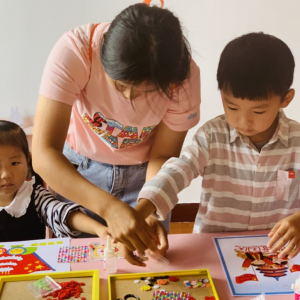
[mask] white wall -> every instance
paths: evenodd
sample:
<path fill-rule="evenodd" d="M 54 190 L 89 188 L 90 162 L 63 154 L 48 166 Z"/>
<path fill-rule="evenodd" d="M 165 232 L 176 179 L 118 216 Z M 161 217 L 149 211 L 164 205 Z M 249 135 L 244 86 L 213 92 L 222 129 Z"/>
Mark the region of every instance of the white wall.
<path fill-rule="evenodd" d="M 139 1 L 132 0 L 27 0 L 0 0 L 0 118 L 8 118 L 11 106 L 18 106 L 22 115 L 26 117 L 34 115 L 40 80 L 46 58 L 55 42 L 65 31 L 82 24 L 112 20 L 116 14 L 129 5 Z M 300 91 L 300 72 L 297 65 L 300 60 L 300 0 L 165 0 L 165 7 L 173 11 L 181 20 L 186 29 L 186 33 L 192 46 L 194 59 L 201 68 L 202 86 L 201 124 L 223 112 L 216 82 L 216 73 L 219 56 L 226 43 L 237 36 L 254 31 L 261 31 L 277 36 L 289 45 L 295 57 L 296 63 L 296 69 L 293 88 Z M 201 183 L 200 179 L 195 179 L 191 186 L 180 194 L 180 201 L 185 202 L 198 202 Z M 300 104 L 297 92 L 294 101 L 286 110 L 288 116 L 299 121 Z M 185 144 L 190 142 L 196 129 L 192 129 L 188 134 Z M 153 4 L 159 4 L 159 0 L 153 0 Z"/>

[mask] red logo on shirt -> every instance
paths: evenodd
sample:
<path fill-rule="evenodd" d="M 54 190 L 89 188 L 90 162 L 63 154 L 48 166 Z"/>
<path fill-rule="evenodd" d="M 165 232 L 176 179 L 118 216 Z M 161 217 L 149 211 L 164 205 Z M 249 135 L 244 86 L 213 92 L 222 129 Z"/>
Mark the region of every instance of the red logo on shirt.
<path fill-rule="evenodd" d="M 295 171 L 289 171 L 289 176 L 288 174 L 289 178 L 295 178 Z"/>

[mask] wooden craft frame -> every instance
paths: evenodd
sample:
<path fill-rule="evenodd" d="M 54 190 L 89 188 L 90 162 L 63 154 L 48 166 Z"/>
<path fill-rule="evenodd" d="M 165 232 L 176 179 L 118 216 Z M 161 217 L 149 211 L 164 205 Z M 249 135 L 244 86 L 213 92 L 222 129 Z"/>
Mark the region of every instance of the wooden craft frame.
<path fill-rule="evenodd" d="M 45 277 L 45 276 L 49 276 L 54 279 L 73 278 L 92 277 L 92 300 L 99 300 L 99 270 L 87 270 L 83 271 L 76 271 L 60 272 L 42 273 L 38 274 L 22 275 L 20 275 L 0 276 L 0 294 L 1 294 L 3 287 L 3 285 L 7 282 L 29 281 L 34 280 L 38 280 Z"/>
<path fill-rule="evenodd" d="M 114 283 L 116 280 L 131 279 L 133 280 L 142 277 L 151 277 L 168 275 L 171 276 L 205 276 L 209 279 L 215 300 L 219 300 L 219 298 L 213 282 L 212 278 L 208 269 L 196 269 L 192 270 L 184 270 L 176 271 L 162 272 L 156 273 L 152 272 L 146 273 L 139 273 L 123 274 L 109 275 L 108 278 L 108 284 L 109 300 L 116 300 L 112 298 L 112 287 Z M 189 291 L 188 289 L 187 292 Z"/>

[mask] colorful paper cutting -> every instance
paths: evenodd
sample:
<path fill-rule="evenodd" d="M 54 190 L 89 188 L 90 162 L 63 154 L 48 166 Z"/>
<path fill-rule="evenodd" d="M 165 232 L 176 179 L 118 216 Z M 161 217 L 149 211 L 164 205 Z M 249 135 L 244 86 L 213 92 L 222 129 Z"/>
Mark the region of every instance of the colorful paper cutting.
<path fill-rule="evenodd" d="M 215 245 L 225 272 L 230 289 L 233 296 L 254 296 L 262 293 L 275 295 L 292 294 L 295 292 L 291 289 L 291 285 L 299 277 L 300 265 L 300 254 L 292 259 L 285 257 L 282 259 L 278 259 L 278 252 L 273 254 L 266 245 L 270 239 L 266 234 L 261 236 L 248 236 L 226 237 L 214 238 Z"/>
<path fill-rule="evenodd" d="M 56 271 L 70 271 L 70 263 L 62 266 L 57 263 L 57 256 L 59 252 L 59 248 L 62 246 L 69 246 L 70 240 L 68 237 L 63 239 L 37 240 L 31 241 L 27 241 L 4 243 L 0 246 L 0 276 L 9 275 L 14 275 L 29 274 Z"/>

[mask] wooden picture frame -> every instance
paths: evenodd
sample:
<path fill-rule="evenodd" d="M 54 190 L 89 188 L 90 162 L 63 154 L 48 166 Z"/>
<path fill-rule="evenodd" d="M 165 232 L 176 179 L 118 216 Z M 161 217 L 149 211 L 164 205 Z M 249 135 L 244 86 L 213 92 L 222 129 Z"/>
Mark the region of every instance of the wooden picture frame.
<path fill-rule="evenodd" d="M 91 300 L 99 300 L 99 282 L 100 284 L 99 270 L 87 270 L 83 271 L 79 271 L 57 272 L 45 273 L 25 275 L 0 276 L 0 300 L 5 300 L 5 298 L 2 299 L 3 295 L 3 291 L 5 287 L 5 284 L 23 282 L 24 286 L 25 282 L 34 281 L 44 278 L 45 276 L 49 276 L 55 280 L 62 280 L 64 279 L 69 280 L 71 279 L 81 281 L 80 279 L 84 278 L 91 277 L 92 290 L 88 292 L 91 293 Z M 24 300 L 29 299 L 35 299 L 33 295 L 32 296 L 28 290 L 28 297 L 25 291 L 23 297 Z M 14 297 L 10 299 L 15 299 Z"/>
<path fill-rule="evenodd" d="M 172 282 L 166 285 L 161 285 L 159 290 L 164 289 L 168 291 L 183 291 L 192 295 L 202 292 L 207 291 L 210 296 L 214 296 L 214 300 L 219 300 L 219 298 L 213 282 L 213 280 L 208 269 L 197 269 L 193 270 L 185 270 L 164 272 L 154 273 L 155 272 L 147 273 L 138 273 L 124 274 L 108 275 L 108 282 L 109 300 L 114 300 L 117 298 L 123 299 L 126 294 L 134 294 L 140 297 L 141 300 L 152 299 L 152 296 L 155 289 L 150 290 L 152 291 L 145 292 L 140 290 L 140 285 L 147 285 L 147 283 L 143 283 L 142 279 L 140 284 L 135 284 L 134 281 L 143 277 L 148 278 L 146 277 L 164 276 L 166 275 L 171 276 L 175 276 L 179 278 L 177 284 Z M 191 288 L 187 289 L 184 284 L 182 280 L 192 280 L 198 278 L 204 278 L 209 278 L 210 287 L 204 288 L 199 287 L 195 289 Z M 198 299 L 202 299 L 205 297 L 196 295 L 195 298 Z M 115 287 L 117 286 L 119 281 L 119 286 Z"/>

